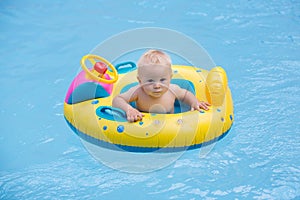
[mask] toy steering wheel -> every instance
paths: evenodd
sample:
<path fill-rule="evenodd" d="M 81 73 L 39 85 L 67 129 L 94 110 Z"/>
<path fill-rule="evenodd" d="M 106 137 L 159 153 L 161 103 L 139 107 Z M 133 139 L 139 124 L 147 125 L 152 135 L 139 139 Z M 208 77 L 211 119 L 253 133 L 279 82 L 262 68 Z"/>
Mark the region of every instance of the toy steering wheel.
<path fill-rule="evenodd" d="M 82 68 L 86 73 L 86 74 L 90 76 L 93 80 L 109 84 L 114 83 L 118 80 L 118 73 L 116 69 L 110 62 L 105 59 L 101 57 L 96 55 L 89 54 L 84 56 L 83 56 L 80 63 Z M 93 69 L 92 70 L 88 69 L 85 63 L 86 60 L 89 60 L 92 64 L 94 66 L 96 62 L 95 60 L 99 60 L 101 61 L 108 66 L 111 70 L 107 70 L 107 74 L 109 74 L 111 78 L 110 80 L 103 78 L 102 77 L 103 74 L 98 73 L 97 70 Z"/>

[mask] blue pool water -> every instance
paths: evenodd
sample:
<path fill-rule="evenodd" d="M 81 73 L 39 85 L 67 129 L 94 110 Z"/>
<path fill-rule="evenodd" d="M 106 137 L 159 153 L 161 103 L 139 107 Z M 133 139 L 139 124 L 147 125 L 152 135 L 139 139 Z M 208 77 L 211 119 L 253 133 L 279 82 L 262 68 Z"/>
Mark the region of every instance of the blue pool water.
<path fill-rule="evenodd" d="M 106 1 L 102 0 L 82 1 L 43 1 L 1 0 L 0 5 L 0 58 L 1 76 L 0 80 L 1 96 L 0 123 L 0 199 L 184 199 L 300 199 L 300 193 L 300 77 L 300 1 L 288 0 L 253 1 L 249 0 L 233 1 L 220 0 L 204 1 L 141 1 Z M 63 116 L 63 102 L 67 88 L 78 71 L 80 58 L 89 52 L 96 46 L 110 37 L 124 31 L 145 27 L 160 27 L 178 31 L 192 38 L 204 47 L 217 65 L 221 65 L 227 72 L 235 106 L 235 123 L 228 135 L 217 143 L 207 154 L 204 149 L 188 151 L 166 167 L 147 173 L 138 174 L 122 172 L 111 168 L 95 160 L 88 152 L 77 136 L 68 128 Z"/>

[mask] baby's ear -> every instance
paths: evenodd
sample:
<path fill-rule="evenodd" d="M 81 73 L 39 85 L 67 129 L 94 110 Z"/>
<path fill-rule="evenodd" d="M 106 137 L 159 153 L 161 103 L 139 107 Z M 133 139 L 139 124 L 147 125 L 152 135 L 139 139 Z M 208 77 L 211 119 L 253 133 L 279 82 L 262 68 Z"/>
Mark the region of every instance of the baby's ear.
<path fill-rule="evenodd" d="M 137 79 L 140 84 L 141 82 L 141 81 L 139 77 L 137 75 Z"/>
<path fill-rule="evenodd" d="M 173 72 L 172 68 L 169 69 L 170 78 L 172 79 L 174 73 Z"/>

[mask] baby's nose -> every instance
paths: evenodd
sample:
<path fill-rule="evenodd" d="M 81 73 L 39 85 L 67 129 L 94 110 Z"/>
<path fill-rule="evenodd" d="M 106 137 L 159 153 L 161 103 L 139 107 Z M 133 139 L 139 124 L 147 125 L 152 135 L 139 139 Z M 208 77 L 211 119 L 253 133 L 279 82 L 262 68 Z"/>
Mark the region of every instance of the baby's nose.
<path fill-rule="evenodd" d="M 161 85 L 159 84 L 161 83 L 155 82 L 154 84 L 154 88 L 160 88 Z"/>

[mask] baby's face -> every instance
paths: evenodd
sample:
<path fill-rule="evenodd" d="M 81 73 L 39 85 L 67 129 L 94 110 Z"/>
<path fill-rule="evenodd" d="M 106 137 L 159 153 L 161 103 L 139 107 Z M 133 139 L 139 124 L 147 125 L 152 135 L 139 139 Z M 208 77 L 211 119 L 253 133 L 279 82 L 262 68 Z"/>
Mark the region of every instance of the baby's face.
<path fill-rule="evenodd" d="M 145 93 L 152 97 L 157 98 L 161 97 L 168 89 L 169 87 L 172 75 L 172 72 L 170 68 L 166 66 L 154 65 L 152 66 L 143 66 L 139 71 L 138 78 L 139 82 Z"/>

